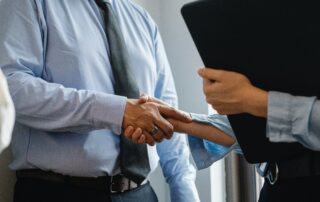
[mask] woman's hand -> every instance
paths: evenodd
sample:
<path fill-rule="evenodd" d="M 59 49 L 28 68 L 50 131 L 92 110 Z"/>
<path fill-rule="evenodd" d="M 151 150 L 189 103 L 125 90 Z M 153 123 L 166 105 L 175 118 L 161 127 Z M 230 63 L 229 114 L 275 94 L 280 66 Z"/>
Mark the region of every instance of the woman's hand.
<path fill-rule="evenodd" d="M 268 94 L 267 92 L 253 86 L 247 77 L 242 74 L 234 72 L 229 71 L 219 70 L 208 68 L 203 68 L 198 71 L 199 75 L 203 78 L 203 90 L 206 97 L 206 101 L 213 106 L 214 109 L 220 114 L 227 115 L 245 113 L 249 113 L 253 115 L 262 117 L 266 117 L 267 115 Z"/>

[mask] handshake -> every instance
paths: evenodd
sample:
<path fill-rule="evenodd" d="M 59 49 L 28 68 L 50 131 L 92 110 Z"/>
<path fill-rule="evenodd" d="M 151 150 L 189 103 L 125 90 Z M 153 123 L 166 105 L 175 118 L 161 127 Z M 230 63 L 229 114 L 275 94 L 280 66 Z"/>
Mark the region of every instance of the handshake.
<path fill-rule="evenodd" d="M 153 146 L 155 143 L 159 143 L 166 139 L 170 139 L 172 136 L 174 131 L 181 132 L 184 132 L 179 130 L 179 126 L 183 123 L 187 124 L 192 122 L 191 116 L 187 113 L 176 109 L 168 105 L 159 99 L 153 98 L 143 95 L 137 100 L 133 99 L 129 99 L 126 106 L 124 115 L 123 124 L 124 135 L 135 143 L 142 144 L 146 143 Z"/>
<path fill-rule="evenodd" d="M 185 133 L 223 145 L 230 146 L 235 143 L 235 139 L 212 125 L 200 123 L 196 121 L 192 121 L 191 115 L 187 113 L 169 106 L 160 100 L 146 96 L 142 96 L 139 100 L 128 100 L 124 115 L 123 125 L 124 135 L 135 143 L 140 144 L 148 144 L 152 146 L 156 143 L 162 142 L 165 139 L 170 139 L 175 131 Z"/>

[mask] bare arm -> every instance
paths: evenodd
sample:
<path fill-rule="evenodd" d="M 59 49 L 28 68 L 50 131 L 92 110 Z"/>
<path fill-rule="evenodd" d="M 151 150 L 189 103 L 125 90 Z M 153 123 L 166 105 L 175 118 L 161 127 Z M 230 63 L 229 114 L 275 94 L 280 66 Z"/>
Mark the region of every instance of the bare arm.
<path fill-rule="evenodd" d="M 184 123 L 180 121 L 177 121 L 173 119 L 168 119 L 169 122 L 174 126 L 174 130 L 177 132 L 185 133 L 199 138 L 208 140 L 213 142 L 219 144 L 226 146 L 230 146 L 234 144 L 235 142 L 234 138 L 215 127 L 211 125 L 201 123 L 193 121 L 194 122 L 188 123 Z"/>

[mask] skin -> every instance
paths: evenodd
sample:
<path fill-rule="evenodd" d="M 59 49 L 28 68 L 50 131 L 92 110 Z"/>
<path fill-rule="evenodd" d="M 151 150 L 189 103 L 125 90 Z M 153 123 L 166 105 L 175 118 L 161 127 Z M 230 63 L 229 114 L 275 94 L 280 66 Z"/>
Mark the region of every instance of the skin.
<path fill-rule="evenodd" d="M 240 73 L 209 68 L 199 69 L 198 73 L 203 79 L 203 91 L 206 97 L 206 101 L 220 114 L 227 115 L 246 113 L 259 117 L 267 118 L 268 104 L 268 92 L 253 86 L 247 77 Z M 200 125 L 196 123 L 181 124 L 172 119 L 168 119 L 176 132 L 183 132 L 213 141 L 221 144 L 230 145 L 230 138 L 226 142 L 226 137 L 231 137 L 213 127 L 209 126 Z M 140 129 L 130 125 L 125 130 L 125 135 L 134 142 L 141 144 L 149 141 L 145 140 L 149 138 L 150 134 L 146 134 Z M 139 99 L 141 103 L 147 102 L 162 103 L 158 100 L 144 97 L 146 98 Z M 218 137 L 212 137 L 211 133 L 214 134 Z M 221 137 L 225 138 L 220 139 Z"/>
<path fill-rule="evenodd" d="M 236 142 L 233 138 L 222 131 L 211 125 L 204 124 L 196 122 L 187 122 L 176 119 L 171 116 L 167 112 L 169 111 L 162 111 L 163 113 L 162 115 L 167 118 L 167 120 L 173 127 L 175 132 L 187 133 L 200 138 L 209 140 L 210 141 L 227 146 L 230 146 Z M 144 144 L 146 143 L 150 145 L 147 140 L 152 137 L 149 133 L 145 133 L 141 128 L 137 128 L 133 126 L 129 126 L 125 129 L 124 134 L 125 136 L 134 142 L 138 144 Z M 140 97 L 140 103 L 154 103 L 159 104 L 163 106 L 168 106 L 158 99 L 145 96 Z M 191 120 L 191 117 L 185 112 L 179 111 L 180 113 L 188 115 Z"/>
<path fill-rule="evenodd" d="M 199 69 L 198 73 L 203 79 L 203 91 L 206 97 L 206 101 L 220 114 L 227 115 L 246 113 L 259 117 L 267 117 L 268 96 L 268 92 L 258 88 L 252 85 L 248 78 L 242 74 L 234 72 L 214 69 L 210 68 L 203 68 Z"/>
<path fill-rule="evenodd" d="M 164 118 L 168 118 L 172 118 L 187 123 L 192 121 L 189 115 L 181 111 L 175 109 L 169 106 L 159 102 L 157 103 L 147 102 L 143 102 L 140 100 L 132 99 L 128 99 L 125 109 L 122 128 L 125 129 L 130 126 L 135 128 L 139 128 L 144 135 L 143 140 L 150 145 L 154 145 L 156 142 L 160 142 L 164 139 L 170 139 L 174 131 L 172 127 L 174 126 Z M 151 137 L 150 131 L 156 126 L 160 129 L 157 134 Z M 165 117 L 162 116 L 165 114 Z"/>

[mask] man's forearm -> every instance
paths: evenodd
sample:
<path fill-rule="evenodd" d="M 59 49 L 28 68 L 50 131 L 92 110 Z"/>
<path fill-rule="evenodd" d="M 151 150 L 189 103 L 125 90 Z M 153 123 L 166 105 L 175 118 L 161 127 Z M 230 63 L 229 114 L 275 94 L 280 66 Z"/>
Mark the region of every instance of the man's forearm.
<path fill-rule="evenodd" d="M 176 202 L 198 202 L 199 198 L 195 183 L 196 172 L 194 167 L 190 161 L 190 152 L 187 143 L 186 136 L 183 134 L 175 133 L 171 140 L 169 140 L 157 145 L 157 150 L 160 157 L 160 163 L 166 180 L 169 185 L 171 193 L 171 201 Z"/>
<path fill-rule="evenodd" d="M 99 129 L 108 128 L 119 134 L 121 133 L 121 128 L 122 120 L 126 98 L 118 96 L 84 90 L 78 90 L 70 88 L 66 88 L 61 85 L 53 83 L 49 83 L 41 79 L 22 72 L 14 72 L 8 77 L 8 83 L 16 109 L 17 115 L 17 121 L 22 124 L 30 127 L 42 130 L 55 132 L 60 131 L 65 131 L 80 132 Z"/>

